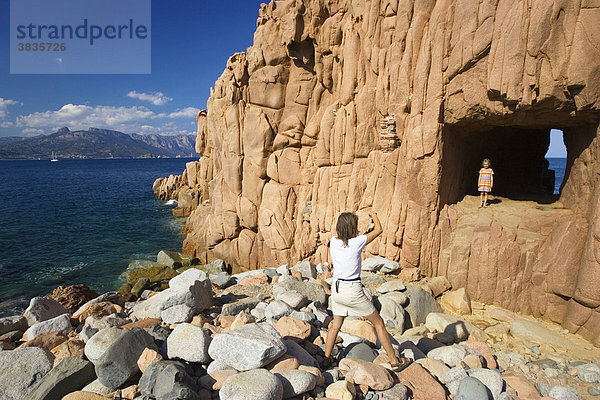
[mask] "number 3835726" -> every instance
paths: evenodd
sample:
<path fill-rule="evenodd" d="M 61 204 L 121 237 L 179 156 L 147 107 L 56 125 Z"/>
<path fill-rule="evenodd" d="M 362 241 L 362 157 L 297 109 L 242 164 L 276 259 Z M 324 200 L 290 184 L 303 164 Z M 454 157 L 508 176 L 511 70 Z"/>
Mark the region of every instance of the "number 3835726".
<path fill-rule="evenodd" d="M 31 51 L 35 52 L 54 51 L 58 52 L 59 51 L 66 51 L 66 43 L 54 43 L 56 42 L 40 43 L 36 42 L 32 43 L 26 42 L 28 43 L 21 43 L 23 42 L 17 44 L 17 51 Z"/>

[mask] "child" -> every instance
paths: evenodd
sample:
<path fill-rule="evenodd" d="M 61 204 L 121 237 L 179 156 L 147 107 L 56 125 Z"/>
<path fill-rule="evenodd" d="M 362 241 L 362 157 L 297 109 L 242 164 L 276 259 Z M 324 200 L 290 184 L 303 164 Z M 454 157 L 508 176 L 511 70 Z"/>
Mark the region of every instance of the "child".
<path fill-rule="evenodd" d="M 483 207 L 487 207 L 488 194 L 491 190 L 493 186 L 493 178 L 494 172 L 490 167 L 491 163 L 489 158 L 485 158 L 482 163 L 482 167 L 479 171 L 478 189 L 480 193 L 480 203 L 479 208 Z"/>
<path fill-rule="evenodd" d="M 344 212 L 339 216 L 336 226 L 337 237 L 331 239 L 329 244 L 334 271 L 334 283 L 332 287 L 331 302 L 334 317 L 327 334 L 326 340 L 325 359 L 322 365 L 325 369 L 332 363 L 331 354 L 339 331 L 346 316 L 364 317 L 373 324 L 380 342 L 387 354 L 393 371 L 398 372 L 410 364 L 411 360 L 403 357 L 400 361 L 394 351 L 389 334 L 386 329 L 383 320 L 364 291 L 360 280 L 361 266 L 361 253 L 364 247 L 378 236 L 382 231 L 381 223 L 375 213 L 370 213 L 374 226 L 373 230 L 366 234 L 358 236 L 358 218 L 356 214 L 349 212 Z"/>

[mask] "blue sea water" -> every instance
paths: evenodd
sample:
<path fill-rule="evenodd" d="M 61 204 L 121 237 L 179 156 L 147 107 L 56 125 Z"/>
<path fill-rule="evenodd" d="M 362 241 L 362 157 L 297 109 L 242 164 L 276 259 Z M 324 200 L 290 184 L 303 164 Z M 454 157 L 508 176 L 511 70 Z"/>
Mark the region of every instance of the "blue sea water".
<path fill-rule="evenodd" d="M 565 174 L 566 166 L 566 158 L 546 158 L 549 162 L 549 169 L 554 170 L 555 172 L 555 179 L 554 194 L 559 194 L 560 186 L 563 180 Z"/>
<path fill-rule="evenodd" d="M 48 160 L 34 161 L 0 161 L 0 316 L 12 314 L 25 308 L 31 297 L 47 294 L 59 285 L 83 283 L 100 293 L 117 289 L 122 282 L 119 277 L 131 260 L 138 259 L 154 259 L 161 249 L 180 251 L 184 236 L 180 233 L 185 219 L 172 217 L 172 207 L 154 197 L 151 186 L 156 178 L 181 173 L 190 159 L 132 159 L 128 160 L 62 160 L 52 163 Z"/>

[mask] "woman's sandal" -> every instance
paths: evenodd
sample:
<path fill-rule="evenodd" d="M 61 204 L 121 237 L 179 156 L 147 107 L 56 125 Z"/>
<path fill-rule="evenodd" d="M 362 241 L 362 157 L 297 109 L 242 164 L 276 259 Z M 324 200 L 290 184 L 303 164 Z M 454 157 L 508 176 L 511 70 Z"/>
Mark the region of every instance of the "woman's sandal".
<path fill-rule="evenodd" d="M 410 365 L 412 362 L 412 360 L 408 358 L 402 357 L 398 360 L 398 363 L 391 363 L 391 368 L 393 372 L 400 372 Z"/>

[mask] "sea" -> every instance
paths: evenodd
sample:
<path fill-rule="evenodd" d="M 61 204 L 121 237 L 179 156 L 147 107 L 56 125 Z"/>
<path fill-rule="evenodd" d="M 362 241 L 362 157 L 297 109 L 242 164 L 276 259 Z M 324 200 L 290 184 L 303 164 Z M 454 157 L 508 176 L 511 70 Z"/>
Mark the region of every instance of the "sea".
<path fill-rule="evenodd" d="M 0 161 L 0 316 L 12 315 L 25 309 L 30 298 L 50 293 L 57 286 L 83 283 L 100 293 L 117 289 L 123 282 L 122 274 L 130 262 L 137 259 L 155 260 L 158 252 L 163 249 L 181 251 L 184 237 L 181 232 L 185 219 L 172 216 L 172 206 L 153 196 L 152 185 L 156 178 L 182 173 L 190 159 L 172 159 L 158 158 L 151 159 L 61 160 L 55 163 L 48 160 L 30 161 L 21 160 Z"/>
<path fill-rule="evenodd" d="M 181 174 L 190 159 L 161 159 L 62 160 L 53 163 L 48 160 L 32 161 L 0 161 L 0 316 L 12 315 L 25 309 L 31 297 L 49 294 L 57 286 L 83 283 L 100 293 L 117 289 L 123 282 L 122 275 L 130 262 L 137 259 L 154 260 L 161 249 L 180 251 L 184 237 L 181 232 L 185 219 L 172 216 L 172 206 L 152 195 L 152 185 L 155 179 L 173 174 Z M 564 175 L 566 158 L 549 158 L 550 168 L 555 170 L 556 180 L 555 193 L 557 193 Z"/>

